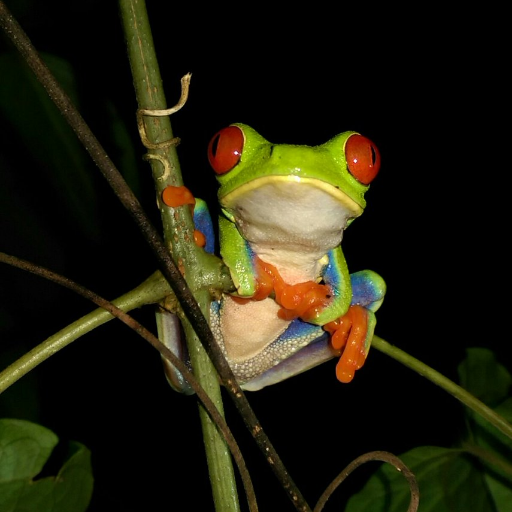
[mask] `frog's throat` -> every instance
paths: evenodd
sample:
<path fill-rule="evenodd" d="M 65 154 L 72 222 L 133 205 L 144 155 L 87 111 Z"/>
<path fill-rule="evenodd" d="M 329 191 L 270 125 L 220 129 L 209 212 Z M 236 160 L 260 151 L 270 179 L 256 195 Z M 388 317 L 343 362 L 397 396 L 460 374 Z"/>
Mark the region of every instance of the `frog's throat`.
<path fill-rule="evenodd" d="M 238 198 L 251 191 L 268 184 L 274 184 L 288 182 L 294 182 L 315 187 L 329 194 L 337 200 L 350 211 L 353 218 L 360 216 L 363 212 L 364 206 L 359 204 L 352 198 L 337 187 L 319 179 L 302 177 L 293 175 L 285 176 L 265 176 L 255 179 L 236 188 L 227 194 L 221 199 L 221 203 L 224 208 L 229 208 L 237 203 Z"/>

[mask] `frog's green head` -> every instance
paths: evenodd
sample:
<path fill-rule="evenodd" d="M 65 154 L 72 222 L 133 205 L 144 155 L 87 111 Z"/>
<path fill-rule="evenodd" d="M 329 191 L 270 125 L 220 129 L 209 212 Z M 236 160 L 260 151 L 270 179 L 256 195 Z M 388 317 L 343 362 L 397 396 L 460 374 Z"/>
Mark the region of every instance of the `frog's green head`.
<path fill-rule="evenodd" d="M 308 184 L 327 193 L 341 203 L 350 211 L 353 219 L 363 212 L 366 204 L 364 194 L 380 168 L 380 155 L 374 144 L 366 138 L 354 132 L 345 132 L 336 136 L 324 144 L 313 147 L 270 143 L 249 126 L 237 123 L 220 130 L 211 140 L 208 150 L 208 157 L 220 183 L 219 196 L 220 203 L 225 210 L 232 210 L 246 194 L 266 185 L 281 184 L 288 182 Z"/>

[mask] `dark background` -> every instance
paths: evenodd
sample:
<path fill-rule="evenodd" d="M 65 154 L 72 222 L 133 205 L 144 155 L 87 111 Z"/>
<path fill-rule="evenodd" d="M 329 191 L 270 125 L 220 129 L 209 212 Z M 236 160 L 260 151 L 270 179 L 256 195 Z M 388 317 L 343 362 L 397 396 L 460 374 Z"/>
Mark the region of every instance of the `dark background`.
<path fill-rule="evenodd" d="M 481 33 L 498 22 L 501 13 L 458 13 L 453 18 L 442 10 L 418 7 L 411 11 L 375 10 L 367 4 L 342 6 L 340 11 L 322 3 L 284 13 L 267 6 L 216 6 L 149 1 L 148 10 L 169 105 L 178 100 L 181 75 L 193 72 L 190 97 L 186 107 L 172 118 L 173 130 L 182 140 L 178 150 L 185 181 L 194 194 L 208 200 L 215 212 L 216 183 L 205 159 L 208 140 L 219 129 L 232 122 L 247 122 L 270 141 L 316 145 L 345 130 L 358 130 L 380 147 L 383 168 L 367 194 L 367 211 L 347 231 L 342 245 L 351 271 L 371 267 L 386 279 L 389 293 L 378 315 L 377 334 L 456 380 L 458 366 L 468 346 L 490 347 L 511 370 L 508 348 L 508 203 L 509 142 L 501 136 L 506 104 L 498 31 Z M 174 394 L 165 382 L 157 353 L 123 326 L 112 322 L 66 348 L 0 397 L 0 416 L 32 419 L 55 431 L 62 441 L 77 440 L 91 448 L 96 484 L 91 511 L 212 509 L 195 399 Z M 420 445 L 451 446 L 463 430 L 462 407 L 444 392 L 374 349 L 351 385 L 341 385 L 334 378 L 334 361 L 286 382 L 248 395 L 252 406 L 298 486 L 312 506 L 335 475 L 355 457 L 369 450 L 387 450 L 398 454 Z M 93 202 L 78 183 L 71 196 L 46 180 L 48 162 L 32 155 L 31 144 L 20 138 L 4 118 L 0 146 L 0 250 L 52 268 L 112 299 L 138 284 L 157 267 L 135 226 L 91 163 Z M 38 49 L 69 60 L 79 89 L 79 109 L 119 168 L 137 168 L 139 178 L 129 178 L 143 204 L 158 223 L 150 174 L 135 128 L 136 102 L 116 2 L 6 1 Z M 4 266 L 0 268 L 0 349 L 3 366 L 93 308 L 82 299 L 42 280 Z M 262 510 L 293 510 L 227 399 L 227 416 L 248 461 Z M 338 504 L 357 489 L 372 468 L 359 470 L 337 495 Z M 132 143 L 130 152 L 112 135 L 112 116 L 124 124 Z M 153 311 L 138 311 L 135 316 L 154 331 Z M 38 125 L 48 112 L 32 110 L 26 121 Z M 83 208 L 86 221 L 76 222 L 76 210 Z M 8 50 L 7 42 L 0 40 L 2 54 Z"/>

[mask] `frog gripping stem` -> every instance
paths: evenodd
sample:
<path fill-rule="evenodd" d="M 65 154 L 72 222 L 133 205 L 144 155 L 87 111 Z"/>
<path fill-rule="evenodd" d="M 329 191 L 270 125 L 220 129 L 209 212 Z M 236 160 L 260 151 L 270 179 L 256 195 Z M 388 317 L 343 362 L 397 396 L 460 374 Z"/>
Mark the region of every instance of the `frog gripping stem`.
<path fill-rule="evenodd" d="M 219 219 L 220 254 L 230 273 L 236 292 L 222 295 L 211 316 L 228 359 L 246 389 L 256 390 L 298 374 L 334 357 L 339 357 L 336 373 L 340 382 L 351 382 L 357 369 L 363 367 L 375 327 L 375 313 L 384 298 L 385 282 L 371 270 L 350 274 L 341 246 L 344 231 L 366 208 L 365 194 L 380 169 L 380 152 L 370 140 L 354 131 L 346 131 L 317 146 L 271 143 L 246 124 L 235 123 L 215 133 L 208 147 L 208 160 L 220 185 L 218 195 L 221 212 Z"/>

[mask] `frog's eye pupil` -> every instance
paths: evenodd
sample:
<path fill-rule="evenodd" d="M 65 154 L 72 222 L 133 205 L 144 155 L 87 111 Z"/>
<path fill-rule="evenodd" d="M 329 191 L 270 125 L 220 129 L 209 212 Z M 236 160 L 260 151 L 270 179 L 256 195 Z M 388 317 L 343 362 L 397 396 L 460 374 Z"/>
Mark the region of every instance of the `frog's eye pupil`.
<path fill-rule="evenodd" d="M 217 153 L 218 143 L 220 136 L 218 133 L 212 138 L 211 145 L 211 152 L 214 159 Z"/>
<path fill-rule="evenodd" d="M 226 173 L 233 169 L 238 163 L 241 157 L 244 143 L 244 136 L 242 130 L 236 126 L 228 126 L 215 134 L 211 140 L 208 147 L 208 160 L 215 173 L 221 175 Z"/>
<path fill-rule="evenodd" d="M 372 143 L 371 147 L 372 159 L 372 164 L 375 165 L 377 161 L 377 155 L 375 146 Z"/>
<path fill-rule="evenodd" d="M 347 139 L 345 147 L 345 152 L 348 168 L 353 177 L 364 185 L 370 184 L 376 176 L 380 168 L 380 154 L 378 149 L 372 141 L 362 135 L 354 134 Z"/>

